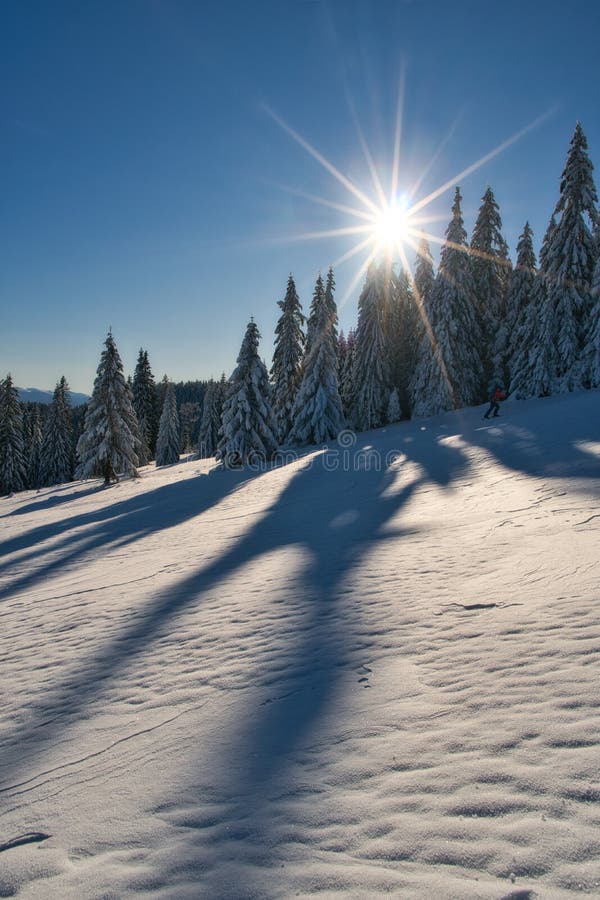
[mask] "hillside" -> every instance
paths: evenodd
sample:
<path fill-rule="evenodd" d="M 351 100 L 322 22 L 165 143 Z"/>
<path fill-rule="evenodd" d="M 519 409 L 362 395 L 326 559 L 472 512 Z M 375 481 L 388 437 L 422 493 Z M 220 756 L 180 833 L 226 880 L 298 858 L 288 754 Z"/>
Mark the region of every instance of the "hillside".
<path fill-rule="evenodd" d="M 53 397 L 53 391 L 46 390 L 42 390 L 35 388 L 17 388 L 20 401 L 45 404 L 51 404 Z M 90 397 L 86 394 L 69 391 L 69 395 L 72 406 L 78 406 L 87 403 Z"/>
<path fill-rule="evenodd" d="M 600 392 L 504 405 L 498 421 L 483 422 L 481 407 L 359 435 L 356 446 L 311 452 L 295 463 L 262 473 L 213 471 L 209 462 L 189 461 L 104 490 L 95 481 L 28 492 L 0 501 L 0 610 L 3 699 L 0 709 L 0 896 L 31 898 L 251 898 L 396 896 L 410 898 L 558 898 L 600 894 L 600 587 Z M 364 449 L 375 450 L 383 466 L 364 467 Z"/>

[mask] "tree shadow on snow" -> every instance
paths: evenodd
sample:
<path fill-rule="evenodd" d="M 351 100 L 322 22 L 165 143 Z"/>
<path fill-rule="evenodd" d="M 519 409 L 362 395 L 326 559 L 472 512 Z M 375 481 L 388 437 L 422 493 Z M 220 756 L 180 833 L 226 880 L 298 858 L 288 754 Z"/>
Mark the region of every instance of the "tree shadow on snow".
<path fill-rule="evenodd" d="M 399 469 L 385 465 L 381 472 L 354 463 L 364 447 L 352 451 L 348 472 L 343 463 L 334 471 L 325 471 L 337 450 L 316 457 L 310 470 L 300 462 L 298 472 L 257 524 L 239 538 L 223 555 L 132 611 L 131 621 L 96 653 L 77 664 L 37 702 L 27 723 L 5 737 L 0 795 L 17 787 L 15 780 L 25 758 L 33 758 L 23 750 L 31 741 L 44 740 L 34 752 L 41 753 L 86 712 L 90 703 L 95 701 L 158 639 L 170 631 L 177 616 L 190 608 L 199 609 L 198 630 L 202 630 L 201 601 L 224 580 L 263 555 L 289 547 L 300 548 L 307 561 L 294 589 L 300 600 L 298 623 L 291 647 L 287 647 L 285 677 L 279 677 L 277 660 L 273 660 L 272 682 L 299 688 L 288 702 L 261 705 L 242 732 L 231 739 L 248 754 L 230 797 L 248 798 L 247 810 L 260 817 L 265 810 L 255 804 L 255 798 L 287 764 L 307 733 L 315 728 L 335 690 L 339 674 L 350 658 L 347 631 L 339 621 L 332 627 L 342 582 L 376 544 L 402 536 L 391 522 L 419 486 L 429 479 L 445 486 L 467 467 L 466 460 L 459 450 L 437 444 L 437 451 L 412 454 L 421 470 L 401 489 L 393 489 Z M 69 529 L 85 523 L 94 526 L 82 546 L 70 551 L 68 534 L 63 541 L 64 556 L 45 564 L 44 573 L 30 576 L 27 585 L 68 563 L 72 565 L 80 553 L 105 546 L 107 554 L 148 534 L 182 523 L 234 492 L 250 476 L 245 472 L 225 472 L 172 484 L 68 521 Z M 30 539 L 38 539 L 47 530 L 54 534 L 56 525 L 30 532 Z M 392 451 L 395 437 L 389 436 L 389 446 Z"/>
<path fill-rule="evenodd" d="M 600 478 L 600 461 L 598 456 L 586 451 L 585 442 L 600 442 L 600 392 L 591 391 L 569 397 L 557 396 L 535 401 L 513 401 L 503 405 L 498 419 L 491 419 L 487 422 L 476 421 L 471 414 L 465 421 L 464 439 L 492 454 L 505 468 L 539 479 L 573 479 L 577 481 L 596 480 Z"/>
<path fill-rule="evenodd" d="M 422 434 L 407 447 L 399 443 L 401 431 L 394 429 L 378 435 L 377 450 L 385 455 L 401 447 L 415 467 L 405 474 L 403 461 L 383 463 L 382 469 L 370 468 L 369 435 L 346 457 L 350 465 L 334 468 L 344 453 L 335 449 L 314 460 L 310 469 L 298 471 L 262 519 L 217 564 L 214 570 L 201 572 L 184 590 L 193 594 L 202 592 L 251 561 L 289 547 L 300 553 L 300 571 L 285 591 L 287 620 L 280 619 L 281 633 L 269 637 L 274 646 L 281 644 L 280 653 L 267 652 L 266 661 L 257 660 L 256 682 L 261 686 L 262 699 L 250 708 L 229 736 L 228 748 L 219 748 L 219 769 L 226 774 L 224 784 L 211 790 L 228 809 L 221 823 L 221 842 L 231 842 L 230 858 L 225 866 L 218 845 L 210 874 L 203 875 L 203 884 L 214 897 L 233 896 L 240 883 L 236 863 L 241 843 L 253 845 L 249 853 L 255 863 L 270 865 L 271 827 L 269 803 L 273 793 L 281 792 L 281 780 L 293 776 L 302 748 L 318 743 L 318 731 L 335 701 L 341 678 L 366 660 L 377 637 L 362 626 L 362 598 L 348 594 L 348 581 L 373 550 L 385 542 L 395 542 L 398 569 L 403 568 L 403 531 L 396 519 L 418 489 L 429 483 L 450 489 L 454 480 L 468 471 L 468 461 L 462 450 L 439 442 L 433 434 Z M 191 850 L 184 865 L 204 869 Z M 248 880 L 248 868 L 244 868 L 245 896 L 254 896 Z M 203 831 L 199 831 L 200 853 L 205 857 Z"/>
<path fill-rule="evenodd" d="M 101 549 L 108 554 L 116 549 L 126 547 L 148 536 L 177 526 L 205 512 L 254 477 L 256 473 L 240 470 L 224 473 L 214 471 L 164 485 L 149 491 L 142 488 L 139 494 L 121 501 L 110 502 L 115 488 L 109 488 L 106 493 L 107 505 L 31 529 L 25 533 L 0 542 L 0 559 L 14 553 L 19 555 L 0 564 L 0 573 L 5 581 L 0 588 L 0 600 L 4 600 L 24 590 L 29 590 L 54 573 L 81 567 L 87 557 L 91 558 Z M 75 500 L 99 489 L 95 488 L 70 498 Z M 36 564 L 28 566 L 23 565 L 30 562 Z"/>

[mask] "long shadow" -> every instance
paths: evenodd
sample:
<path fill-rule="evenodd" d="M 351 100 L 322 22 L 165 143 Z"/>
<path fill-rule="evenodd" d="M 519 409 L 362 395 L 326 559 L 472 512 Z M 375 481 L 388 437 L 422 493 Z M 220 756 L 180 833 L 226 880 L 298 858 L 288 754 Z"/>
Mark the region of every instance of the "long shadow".
<path fill-rule="evenodd" d="M 58 485 L 54 488 L 44 488 L 40 490 L 40 495 L 36 495 L 35 499 L 12 510 L 8 513 L 6 513 L 0 518 L 7 518 L 50 510 L 73 501 L 74 497 L 70 490 L 74 487 L 74 482 L 68 482 Z M 101 489 L 95 482 L 93 485 L 78 491 L 76 498 L 80 499 L 96 493 Z"/>
<path fill-rule="evenodd" d="M 255 749 L 255 759 L 260 759 L 262 746 L 277 733 L 283 757 L 320 715 L 335 684 L 334 672 L 345 662 L 343 635 L 324 657 L 326 627 L 321 627 L 331 613 L 339 583 L 355 565 L 359 565 L 368 549 L 393 534 L 382 530 L 407 500 L 416 486 L 428 477 L 428 458 L 424 456 L 423 473 L 401 491 L 388 491 L 393 485 L 396 470 L 375 471 L 370 469 L 325 471 L 332 454 L 325 453 L 308 469 L 302 465 L 278 499 L 257 524 L 217 560 L 159 594 L 145 607 L 135 610 L 128 625 L 93 656 L 71 671 L 47 694 L 41 698 L 27 724 L 7 736 L 2 763 L 2 794 L 17 787 L 13 780 L 21 768 L 26 744 L 39 738 L 41 725 L 45 747 L 70 726 L 147 648 L 172 625 L 173 618 L 193 605 L 199 604 L 208 591 L 247 564 L 265 554 L 291 545 L 303 547 L 309 561 L 297 589 L 305 592 L 304 623 L 299 629 L 297 645 L 292 649 L 291 678 L 302 681 L 309 672 L 314 690 L 302 712 L 297 704 L 292 717 L 275 708 L 260 715 L 246 739 Z M 223 473 L 198 480 L 203 487 L 193 498 L 185 493 L 191 489 L 189 480 L 123 503 L 119 519 L 102 517 L 102 530 L 96 537 L 98 546 L 125 536 L 126 540 L 178 523 L 208 507 L 249 476 L 242 473 Z M 448 463 L 441 468 L 458 474 L 467 465 L 459 451 L 440 447 L 439 452 Z M 172 501 L 173 512 L 156 523 L 156 504 L 165 490 Z M 248 787 L 259 783 L 265 774 L 251 768 L 247 774 Z M 24 772 L 19 787 L 29 781 Z"/>
<path fill-rule="evenodd" d="M 0 588 L 0 600 L 9 598 L 24 590 L 30 590 L 55 572 L 80 564 L 85 557 L 99 550 L 127 546 L 151 534 L 174 527 L 206 511 L 257 474 L 247 471 L 225 473 L 213 472 L 162 486 L 146 492 L 141 486 L 138 495 L 39 527 L 0 543 L 0 558 L 12 553 L 21 554 L 0 565 L 0 573 L 6 581 Z M 24 564 L 34 561 L 36 566 L 25 567 Z"/>
<path fill-rule="evenodd" d="M 232 896 L 239 884 L 235 861 L 242 843 L 252 842 L 261 864 L 270 865 L 271 827 L 269 803 L 278 782 L 293 768 L 296 755 L 316 731 L 334 703 L 338 685 L 349 666 L 365 660 L 369 654 L 368 628 L 362 630 L 360 604 L 339 602 L 348 589 L 346 582 L 378 545 L 394 540 L 399 568 L 403 562 L 402 528 L 395 520 L 417 489 L 430 482 L 446 488 L 468 471 L 468 462 L 462 450 L 440 443 L 434 434 L 423 434 L 403 445 L 404 429 L 392 429 L 387 437 L 380 432 L 375 445 L 381 455 L 401 449 L 418 468 L 399 485 L 395 483 L 402 471 L 403 461 L 379 469 L 361 467 L 361 462 L 373 463 L 368 451 L 373 435 L 363 435 L 360 445 L 347 457 L 349 464 L 331 471 L 331 452 L 316 460 L 310 470 L 294 476 L 275 504 L 234 551 L 240 561 L 291 546 L 299 551 L 304 564 L 287 593 L 295 615 L 294 634 L 266 669 L 262 664 L 256 680 L 273 686 L 257 707 L 248 709 L 246 718 L 229 737 L 229 754 L 220 750 L 223 771 L 235 774 L 226 781 L 221 800 L 230 807 L 222 824 L 222 841 L 231 842 L 230 862 L 224 867 L 222 855 L 215 857 L 213 870 L 203 884 L 214 898 Z M 243 877 L 247 896 L 253 896 L 246 867 Z M 228 573 L 232 562 L 233 558 L 226 562 Z"/>
<path fill-rule="evenodd" d="M 541 479 L 569 478 L 580 482 L 600 479 L 600 462 L 597 455 L 586 452 L 581 444 L 600 441 L 600 391 L 592 391 L 569 397 L 557 396 L 524 404 L 517 400 L 504 405 L 499 419 L 492 419 L 487 423 L 469 417 L 463 435 L 465 440 L 488 451 L 507 469 Z"/>

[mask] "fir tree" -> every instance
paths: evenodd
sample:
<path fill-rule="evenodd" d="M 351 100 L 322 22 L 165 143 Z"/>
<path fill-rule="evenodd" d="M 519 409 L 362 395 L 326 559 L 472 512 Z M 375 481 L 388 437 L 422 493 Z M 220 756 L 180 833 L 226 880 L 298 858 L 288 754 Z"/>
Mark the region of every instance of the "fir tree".
<path fill-rule="evenodd" d="M 365 283 L 358 302 L 358 320 L 353 378 L 356 388 L 353 421 L 357 429 L 362 431 L 381 426 L 385 423 L 389 398 L 392 386 L 390 334 L 390 276 L 388 263 L 383 263 L 379 267 L 372 263 L 367 272 Z"/>
<path fill-rule="evenodd" d="M 6 378 L 0 383 L 0 495 L 7 495 L 24 489 L 26 484 L 26 466 L 24 453 L 23 430 L 23 418 L 22 409 L 18 399 L 18 392 L 13 383 L 12 378 L 9 373 Z"/>
<path fill-rule="evenodd" d="M 337 361 L 338 383 L 340 386 L 340 396 L 341 394 L 341 381 L 346 364 L 348 348 L 347 340 L 342 329 L 339 334 L 337 345 Z"/>
<path fill-rule="evenodd" d="M 414 406 L 413 415 L 425 416 L 475 403 L 478 398 L 482 376 L 481 360 L 479 354 L 480 334 L 474 308 L 474 287 L 461 209 L 461 194 L 457 187 L 452 210 L 453 215 L 446 232 L 446 240 L 442 249 L 439 267 L 431 300 L 431 321 L 430 350 L 421 344 L 419 366 L 413 381 Z"/>
<path fill-rule="evenodd" d="M 591 298 L 592 299 L 590 313 L 587 319 L 587 328 L 582 355 L 582 367 L 585 387 L 600 387 L 600 255 L 596 264 L 592 285 Z"/>
<path fill-rule="evenodd" d="M 592 306 L 591 287 L 596 259 L 596 250 L 593 232 L 597 219 L 596 205 L 598 200 L 593 178 L 593 166 L 587 153 L 587 142 L 580 123 L 577 123 L 560 183 L 560 195 L 553 215 L 557 221 L 548 250 L 545 271 L 549 303 L 552 309 L 556 328 L 554 335 L 555 353 L 555 370 L 552 386 L 552 392 L 570 391 L 584 385 L 588 381 L 582 360 Z"/>
<path fill-rule="evenodd" d="M 248 324 L 237 360 L 237 365 L 229 382 L 223 408 L 218 456 L 226 466 L 250 464 L 271 458 L 277 448 L 277 427 L 271 404 L 271 388 L 266 367 L 258 354 L 260 334 L 252 318 Z"/>
<path fill-rule="evenodd" d="M 511 395 L 518 399 L 547 396 L 551 391 L 553 374 L 555 369 L 555 349 L 553 331 L 553 311 L 548 295 L 546 275 L 548 253 L 556 227 L 554 216 L 552 216 L 545 235 L 540 253 L 540 265 L 532 284 L 528 306 L 519 325 L 517 351 L 517 355 L 512 366 L 510 387 Z"/>
<path fill-rule="evenodd" d="M 41 452 L 42 474 L 42 484 L 47 485 L 54 485 L 72 481 L 74 464 L 73 452 L 71 411 L 69 387 L 63 375 L 55 388 L 52 401 L 46 419 L 43 435 Z"/>
<path fill-rule="evenodd" d="M 27 458 L 27 486 L 32 489 L 37 489 L 41 487 L 43 483 L 42 454 L 42 432 L 39 409 L 37 407 L 32 411 L 31 422 L 31 430 Z"/>
<path fill-rule="evenodd" d="M 147 352 L 146 350 L 140 349 L 133 380 L 133 405 L 137 417 L 140 435 L 141 446 L 138 454 L 139 460 L 139 465 L 145 465 L 154 458 L 158 428 L 157 401 L 157 391 Z"/>
<path fill-rule="evenodd" d="M 174 383 L 168 383 L 165 395 L 159 426 L 156 448 L 156 466 L 170 465 L 179 462 L 180 448 L 180 425 Z"/>
<path fill-rule="evenodd" d="M 310 347 L 306 354 L 301 385 L 297 394 L 292 415 L 293 425 L 288 440 L 300 444 L 322 443 L 336 436 L 343 426 L 344 419 L 339 393 L 337 367 L 337 312 L 333 295 L 333 274 L 331 270 L 326 291 L 320 274 L 317 280 L 311 306 L 312 328 Z"/>
<path fill-rule="evenodd" d="M 350 330 L 345 341 L 345 349 L 342 355 L 337 358 L 342 361 L 338 363 L 339 377 L 339 392 L 342 404 L 343 413 L 346 420 L 351 421 L 353 408 L 355 401 L 354 364 L 356 352 L 356 338 L 354 330 Z"/>
<path fill-rule="evenodd" d="M 118 474 L 122 472 L 135 476 L 138 463 L 137 451 L 140 445 L 138 426 L 130 392 L 126 383 L 121 359 L 112 334 L 109 332 L 100 359 L 92 395 L 87 407 L 83 432 L 77 444 L 78 466 L 75 476 L 84 479 L 102 476 L 106 485 L 118 480 Z"/>
<path fill-rule="evenodd" d="M 222 407 L 222 392 L 221 385 L 211 380 L 208 384 L 204 398 L 198 443 L 198 458 L 210 458 L 216 455 L 219 439 L 219 431 L 221 423 Z"/>
<path fill-rule="evenodd" d="M 530 348 L 528 343 L 531 339 L 529 332 L 529 318 L 536 272 L 536 260 L 533 244 L 533 233 L 527 221 L 518 242 L 516 267 L 512 272 L 506 307 L 506 328 L 509 339 L 507 346 L 509 353 L 509 364 L 510 388 L 512 393 L 514 386 L 516 373 L 523 368 Z"/>
<path fill-rule="evenodd" d="M 424 397 L 428 389 L 430 373 L 435 368 L 435 341 L 433 331 L 433 308 L 432 301 L 435 283 L 434 267 L 429 245 L 424 235 L 419 242 L 417 259 L 415 267 L 414 282 L 415 303 L 418 311 L 415 340 L 416 347 L 414 368 L 409 381 L 410 410 L 414 410 L 417 400 Z"/>
<path fill-rule="evenodd" d="M 321 306 L 323 302 L 324 290 L 324 286 L 321 274 L 319 272 L 309 311 L 307 322 L 306 335 L 304 351 L 304 364 L 312 350 L 317 335 L 320 327 L 319 321 L 325 320 Z"/>
<path fill-rule="evenodd" d="M 428 241 L 423 235 L 419 241 L 417 259 L 414 272 L 413 289 L 415 304 L 417 309 L 415 343 L 419 347 L 427 329 L 425 324 L 426 320 L 429 321 L 432 294 L 435 282 L 434 266 Z"/>
<path fill-rule="evenodd" d="M 275 330 L 276 337 L 271 374 L 273 389 L 273 410 L 277 425 L 277 434 L 283 442 L 292 428 L 292 412 L 296 396 L 300 386 L 302 375 L 302 363 L 304 352 L 304 342 L 303 325 L 305 321 L 293 277 L 290 273 L 284 300 L 277 303 L 282 312 Z"/>
<path fill-rule="evenodd" d="M 406 417 L 410 417 L 411 409 L 410 384 L 416 366 L 419 340 L 422 329 L 421 317 L 414 292 L 407 272 L 402 268 L 397 276 L 392 276 L 393 315 L 392 319 L 393 329 L 391 340 L 392 383 L 397 390 L 401 409 Z"/>
<path fill-rule="evenodd" d="M 395 387 L 390 394 L 387 411 L 387 421 L 390 423 L 394 423 L 399 421 L 401 417 L 401 409 L 398 391 Z"/>
<path fill-rule="evenodd" d="M 507 245 L 502 235 L 502 223 L 498 207 L 492 189 L 488 186 L 484 194 L 472 235 L 471 246 L 473 279 L 477 308 L 477 314 L 482 341 L 482 353 L 484 385 L 486 395 L 492 382 L 504 383 L 506 374 L 505 366 L 507 333 L 504 327 L 506 291 L 510 268 Z"/>

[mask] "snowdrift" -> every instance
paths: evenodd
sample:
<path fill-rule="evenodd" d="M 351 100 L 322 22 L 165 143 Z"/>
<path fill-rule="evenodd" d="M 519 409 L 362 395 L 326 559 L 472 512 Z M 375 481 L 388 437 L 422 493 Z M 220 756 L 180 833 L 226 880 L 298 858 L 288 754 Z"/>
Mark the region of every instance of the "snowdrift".
<path fill-rule="evenodd" d="M 0 708 L 0 896 L 31 898 L 188 898 L 371 897 L 387 894 L 410 898 L 557 898 L 600 893 L 600 577 L 600 393 L 504 405 L 501 418 L 487 423 L 479 408 L 353 436 L 266 472 L 219 472 L 206 461 L 182 462 L 107 489 L 86 481 L 0 501 L 0 644 L 3 698 Z"/>

